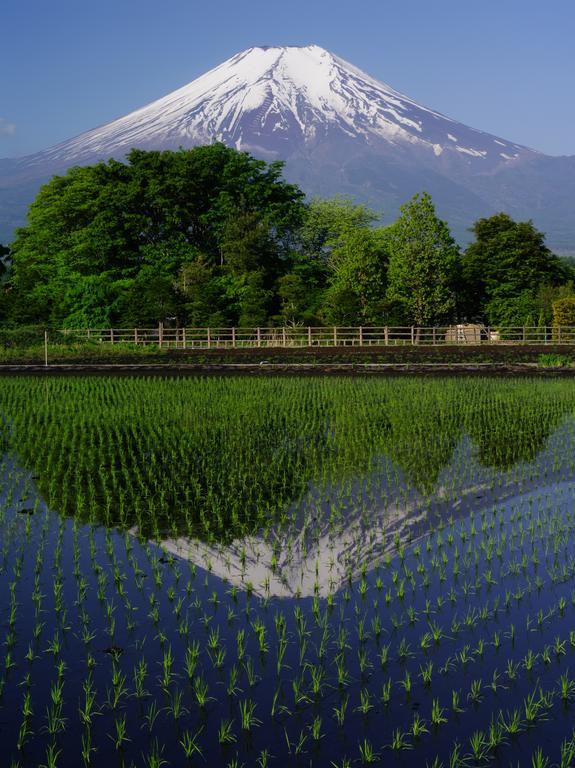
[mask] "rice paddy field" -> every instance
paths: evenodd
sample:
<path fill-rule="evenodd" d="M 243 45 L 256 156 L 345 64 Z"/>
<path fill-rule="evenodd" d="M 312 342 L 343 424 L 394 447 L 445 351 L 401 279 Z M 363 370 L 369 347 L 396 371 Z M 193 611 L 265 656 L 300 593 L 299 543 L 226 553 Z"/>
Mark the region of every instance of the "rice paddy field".
<path fill-rule="evenodd" d="M 63 378 L 0 378 L 0 713 L 1 767 L 32 768 L 203 766 L 422 766 L 450 768 L 481 766 L 575 767 L 575 387 L 567 380 L 504 379 L 174 378 Z"/>

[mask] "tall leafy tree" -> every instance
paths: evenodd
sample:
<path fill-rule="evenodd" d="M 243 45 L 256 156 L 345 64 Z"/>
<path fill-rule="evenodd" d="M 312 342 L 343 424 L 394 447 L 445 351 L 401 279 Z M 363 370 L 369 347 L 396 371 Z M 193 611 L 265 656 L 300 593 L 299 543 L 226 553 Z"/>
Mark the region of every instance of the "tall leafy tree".
<path fill-rule="evenodd" d="M 126 323 L 136 318 L 131 302 L 139 300 L 138 319 L 148 324 L 185 311 L 186 297 L 177 292 L 177 277 L 181 270 L 201 257 L 218 280 L 224 276 L 217 270 L 236 272 L 245 268 L 261 273 L 262 288 L 268 291 L 280 272 L 288 270 L 290 257 L 305 211 L 302 191 L 281 179 L 282 163 L 269 164 L 219 144 L 172 152 L 130 151 L 125 164 L 114 160 L 88 167 L 71 169 L 64 177 L 55 177 L 43 187 L 29 211 L 28 226 L 19 231 L 12 248 L 13 268 L 11 278 L 14 320 L 74 324 Z"/>
<path fill-rule="evenodd" d="M 374 212 L 343 197 L 326 200 L 315 200 L 311 203 L 303 226 L 301 239 L 306 257 L 305 266 L 309 278 L 315 278 L 315 285 L 322 285 L 321 296 L 316 292 L 316 298 L 320 300 L 315 309 L 321 320 L 330 323 L 342 325 L 366 325 L 380 323 L 382 319 L 387 261 L 387 251 L 383 230 L 374 226 L 378 218 Z M 290 289 L 292 296 L 299 286 L 295 280 L 291 280 L 288 285 L 282 284 L 282 290 Z M 301 275 L 303 265 L 301 261 L 295 265 Z"/>
<path fill-rule="evenodd" d="M 334 247 L 336 247 L 342 236 L 347 232 L 366 229 L 377 223 L 379 216 L 364 205 L 358 204 L 343 196 L 338 196 L 330 199 L 317 198 L 311 201 L 302 227 L 301 239 L 306 253 L 310 259 L 318 260 L 326 263 Z"/>
<path fill-rule="evenodd" d="M 424 193 L 416 196 L 401 208 L 401 215 L 389 230 L 389 258 L 387 299 L 395 308 L 398 320 L 419 326 L 428 326 L 452 320 L 456 310 L 455 287 L 459 263 L 459 250 L 448 229 L 447 224 L 438 218 L 430 194 Z"/>
<path fill-rule="evenodd" d="M 196 259 L 183 265 L 177 277 L 175 285 L 179 295 L 183 297 L 185 314 L 187 321 L 191 326 L 204 327 L 229 325 L 229 319 L 227 315 L 229 303 L 226 296 L 226 282 L 208 262 L 203 256 L 199 255 Z"/>
<path fill-rule="evenodd" d="M 476 239 L 467 247 L 462 260 L 463 292 L 466 315 L 470 318 L 485 320 L 491 324 L 520 325 L 525 323 L 528 318 L 536 319 L 541 309 L 540 295 L 543 286 L 558 286 L 567 282 L 571 275 L 568 267 L 546 247 L 544 235 L 535 228 L 532 222 L 516 222 L 507 213 L 499 213 L 493 216 L 478 220 L 471 229 Z"/>
<path fill-rule="evenodd" d="M 381 325 L 383 321 L 388 257 L 388 240 L 384 228 L 374 229 L 363 226 L 346 230 L 340 234 L 332 249 L 329 260 L 332 271 L 324 302 L 324 314 L 327 320 L 335 324 L 356 325 Z"/>
<path fill-rule="evenodd" d="M 323 292 L 317 281 L 313 270 L 306 270 L 302 259 L 293 269 L 278 280 L 277 291 L 280 304 L 277 320 L 282 325 L 313 324 L 317 323 L 317 315 L 321 297 Z"/>

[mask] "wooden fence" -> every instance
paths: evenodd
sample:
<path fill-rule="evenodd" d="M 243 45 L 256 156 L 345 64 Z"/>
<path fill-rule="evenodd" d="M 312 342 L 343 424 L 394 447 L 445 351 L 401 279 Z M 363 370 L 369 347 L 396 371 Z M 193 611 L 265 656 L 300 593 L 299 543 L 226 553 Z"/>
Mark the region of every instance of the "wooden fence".
<path fill-rule="evenodd" d="M 49 332 L 50 343 L 69 343 L 85 341 L 109 344 L 153 345 L 162 348 L 189 349 L 270 348 L 398 346 L 403 345 L 468 345 L 488 344 L 575 345 L 575 327 L 501 327 L 493 328 L 477 325 L 457 325 L 437 327 L 417 327 L 413 326 L 393 327 L 311 327 L 205 328 L 180 328 L 161 325 L 153 328 L 109 329 L 66 329 Z"/>

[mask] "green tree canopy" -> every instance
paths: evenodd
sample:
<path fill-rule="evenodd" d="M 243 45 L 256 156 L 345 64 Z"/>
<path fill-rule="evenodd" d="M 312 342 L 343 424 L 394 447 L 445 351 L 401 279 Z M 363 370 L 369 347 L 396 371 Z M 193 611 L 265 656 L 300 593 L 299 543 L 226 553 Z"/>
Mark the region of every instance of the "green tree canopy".
<path fill-rule="evenodd" d="M 473 228 L 475 239 L 462 258 L 445 222 L 439 220 L 429 194 L 417 195 L 403 207 L 397 222 L 382 228 L 374 211 L 343 197 L 305 202 L 303 192 L 282 178 L 283 164 L 265 162 L 219 144 L 172 152 L 132 150 L 124 162 L 112 160 L 87 167 L 76 167 L 46 183 L 30 208 L 27 226 L 19 230 L 10 251 L 0 245 L 0 314 L 9 324 L 52 324 L 67 327 L 142 327 L 172 318 L 192 326 L 332 325 L 439 325 L 459 317 L 501 326 L 550 324 L 553 301 L 574 295 L 575 269 L 552 254 L 531 222 L 516 222 L 504 213 L 477 221 Z"/>
<path fill-rule="evenodd" d="M 368 228 L 376 222 L 379 217 L 367 207 L 342 196 L 337 196 L 330 199 L 315 198 L 310 202 L 303 226 L 301 239 L 305 250 L 309 257 L 326 261 L 343 236 L 347 233 Z"/>
<path fill-rule="evenodd" d="M 397 320 L 419 326 L 428 326 L 451 320 L 455 313 L 455 285 L 459 263 L 459 250 L 446 224 L 438 218 L 430 194 L 424 193 L 413 197 L 411 201 L 401 208 L 401 215 L 389 229 L 389 259 L 387 300 L 396 307 Z"/>
<path fill-rule="evenodd" d="M 90 325 L 155 322 L 182 311 L 187 299 L 178 295 L 178 273 L 198 260 L 220 281 L 223 271 L 241 279 L 231 294 L 248 295 L 251 314 L 259 291 L 264 298 L 259 310 L 267 304 L 271 285 L 287 267 L 305 212 L 302 191 L 281 179 L 282 163 L 269 164 L 219 144 L 172 152 L 131 150 L 125 163 L 112 160 L 94 166 L 71 168 L 65 176 L 55 177 L 41 189 L 29 212 L 28 226 L 18 231 L 12 250 L 12 312 L 16 321 Z M 258 273 L 245 281 L 244 271 Z M 137 314 L 132 306 L 137 295 L 139 306 Z"/>
<path fill-rule="evenodd" d="M 330 199 L 314 199 L 309 205 L 301 232 L 300 247 L 294 259 L 291 271 L 280 279 L 279 288 L 281 298 L 280 321 L 292 323 L 298 322 L 311 323 L 325 322 L 342 325 L 366 325 L 381 322 L 381 308 L 385 291 L 385 277 L 387 265 L 387 252 L 381 230 L 373 227 L 378 217 L 374 212 L 343 197 Z"/>
<path fill-rule="evenodd" d="M 384 305 L 388 255 L 388 243 L 385 229 L 372 229 L 365 226 L 344 230 L 334 245 L 329 260 L 331 273 L 324 301 L 324 316 L 330 323 L 344 325 L 382 325 L 384 318 Z"/>
<path fill-rule="evenodd" d="M 540 299 L 542 286 L 557 286 L 567 282 L 570 276 L 568 267 L 546 247 L 543 234 L 536 229 L 531 221 L 517 222 L 504 212 L 478 220 L 471 229 L 476 239 L 466 250 L 462 260 L 462 275 L 465 288 L 465 314 L 470 319 L 482 319 L 493 325 L 523 325 L 529 318 L 536 320 L 542 308 Z"/>

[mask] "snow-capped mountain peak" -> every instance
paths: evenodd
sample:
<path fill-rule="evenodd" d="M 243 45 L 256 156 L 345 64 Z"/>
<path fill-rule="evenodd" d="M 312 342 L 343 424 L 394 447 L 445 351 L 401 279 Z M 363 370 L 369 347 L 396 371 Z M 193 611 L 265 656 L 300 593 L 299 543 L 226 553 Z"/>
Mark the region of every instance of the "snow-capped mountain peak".
<path fill-rule="evenodd" d="M 24 223 L 26 208 L 43 182 L 75 165 L 87 165 L 113 157 L 122 160 L 131 148 L 154 150 L 186 148 L 219 141 L 265 160 L 279 159 L 285 162 L 284 176 L 310 195 L 329 196 L 340 193 L 369 205 L 391 222 L 410 196 L 425 189 L 432 195 L 439 214 L 446 219 L 461 242 L 469 240 L 469 227 L 476 218 L 503 210 L 518 218 L 532 218 L 549 236 L 550 243 L 567 252 L 573 252 L 575 239 L 575 157 L 553 158 L 467 126 L 422 105 L 317 45 L 301 46 L 256 46 L 238 54 L 181 88 L 125 116 L 41 152 L 18 159 L 0 161 L 0 241 L 10 240 L 16 227 Z"/>
<path fill-rule="evenodd" d="M 218 141 L 261 154 L 285 158 L 293 152 L 326 138 L 341 136 L 371 144 L 383 142 L 394 145 L 410 145 L 425 149 L 437 156 L 447 152 L 468 160 L 490 160 L 498 163 L 512 161 L 530 150 L 467 127 L 417 103 L 316 44 L 303 47 L 281 46 L 254 47 L 237 54 L 187 85 L 154 102 L 123 117 L 42 153 L 44 159 L 69 163 L 84 162 L 90 157 L 119 156 L 131 147 L 170 148 Z"/>

